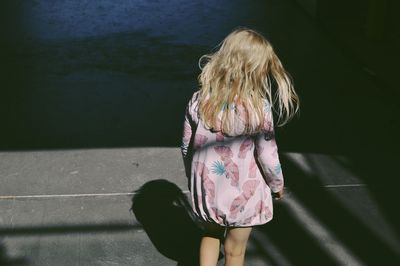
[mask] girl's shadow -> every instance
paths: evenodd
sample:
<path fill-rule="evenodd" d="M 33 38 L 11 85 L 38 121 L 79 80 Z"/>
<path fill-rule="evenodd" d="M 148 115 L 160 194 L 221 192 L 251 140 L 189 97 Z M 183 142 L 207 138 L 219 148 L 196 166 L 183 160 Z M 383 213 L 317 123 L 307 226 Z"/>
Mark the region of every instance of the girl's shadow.
<path fill-rule="evenodd" d="M 136 191 L 132 199 L 132 210 L 136 217 L 143 227 L 152 242 L 159 252 L 170 259 L 177 261 L 179 266 L 192 265 L 198 265 L 198 256 L 201 237 L 201 231 L 194 221 L 194 217 L 187 199 L 182 190 L 172 183 L 166 180 L 159 179 L 157 180 L 149 181 Z"/>

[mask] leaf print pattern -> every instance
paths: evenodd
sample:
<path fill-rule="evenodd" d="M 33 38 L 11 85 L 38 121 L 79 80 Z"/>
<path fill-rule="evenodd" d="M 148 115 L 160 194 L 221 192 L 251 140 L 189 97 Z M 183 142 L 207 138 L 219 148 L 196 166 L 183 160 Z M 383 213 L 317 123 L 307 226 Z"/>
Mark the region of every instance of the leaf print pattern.
<path fill-rule="evenodd" d="M 271 211 L 265 203 L 265 201 L 261 200 L 259 201 L 258 201 L 255 207 L 255 211 L 253 215 L 250 216 L 243 220 L 243 224 L 249 224 L 258 216 L 264 216 L 265 221 L 266 220 L 270 220 L 272 217 L 272 213 Z"/>
<path fill-rule="evenodd" d="M 245 206 L 251 197 L 253 196 L 256 189 L 260 182 L 259 180 L 248 180 L 243 184 L 242 188 L 243 192 L 239 196 L 234 199 L 231 205 L 230 209 L 230 213 L 229 217 L 232 218 L 236 218 L 238 213 L 243 211 L 245 207 Z"/>
<path fill-rule="evenodd" d="M 225 167 L 223 163 L 219 161 L 215 161 L 212 166 L 212 173 L 216 174 L 216 175 L 220 176 L 224 174 L 225 174 Z"/>
<path fill-rule="evenodd" d="M 207 175 L 203 176 L 203 186 L 205 190 L 205 194 L 208 202 L 212 204 L 214 203 L 215 193 L 215 186 L 213 182 Z"/>
<path fill-rule="evenodd" d="M 231 160 L 227 161 L 224 161 L 224 162 L 226 177 L 231 179 L 231 185 L 236 187 L 237 186 L 239 185 L 239 170 L 237 165 Z"/>
<path fill-rule="evenodd" d="M 255 178 L 257 173 L 257 164 L 254 157 L 252 157 L 250 162 L 249 169 L 249 178 Z"/>
<path fill-rule="evenodd" d="M 234 199 L 231 205 L 230 210 L 229 218 L 235 219 L 237 216 L 238 212 L 243 211 L 245 206 L 247 202 L 246 198 L 241 194 L 242 195 L 240 195 Z"/>
<path fill-rule="evenodd" d="M 222 160 L 227 160 L 232 158 L 233 156 L 233 154 L 230 148 L 226 146 L 217 146 L 213 148 L 217 153 L 218 154 L 221 156 Z"/>
<path fill-rule="evenodd" d="M 242 193 L 246 199 L 250 199 L 253 196 L 256 189 L 260 182 L 260 180 L 249 180 L 245 182 L 242 187 L 243 191 Z"/>
<path fill-rule="evenodd" d="M 253 140 L 249 137 L 244 140 L 240 146 L 239 153 L 238 157 L 242 159 L 244 159 L 249 151 L 252 149 L 253 145 Z"/>
<path fill-rule="evenodd" d="M 204 192 L 208 202 L 212 204 L 214 203 L 215 193 L 215 185 L 213 181 L 209 178 L 209 171 L 207 167 L 203 163 L 199 162 L 195 162 L 194 164 L 195 170 L 198 176 L 202 178 L 203 187 L 205 191 Z"/>
<path fill-rule="evenodd" d="M 256 208 L 256 214 L 264 215 L 266 219 L 270 219 L 272 217 L 272 213 L 270 209 L 266 206 L 264 201 L 262 200 L 260 200 L 256 205 L 255 210 Z"/>
<path fill-rule="evenodd" d="M 226 146 L 217 146 L 213 149 L 221 156 L 221 160 L 223 161 L 225 169 L 225 176 L 231 180 L 231 185 L 234 186 L 238 186 L 239 182 L 239 169 L 237 165 L 232 160 L 233 154 L 230 148 Z"/>
<path fill-rule="evenodd" d="M 208 138 L 205 136 L 200 134 L 196 134 L 195 136 L 194 143 L 194 149 L 198 149 L 207 142 Z"/>

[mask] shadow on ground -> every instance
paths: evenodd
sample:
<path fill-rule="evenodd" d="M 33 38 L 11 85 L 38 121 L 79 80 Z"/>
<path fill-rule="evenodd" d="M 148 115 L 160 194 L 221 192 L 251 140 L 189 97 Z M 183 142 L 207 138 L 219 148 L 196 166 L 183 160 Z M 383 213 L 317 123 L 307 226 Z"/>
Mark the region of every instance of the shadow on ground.
<path fill-rule="evenodd" d="M 190 210 L 190 206 L 185 195 L 176 185 L 166 180 L 160 179 L 148 182 L 137 191 L 132 200 L 132 209 L 137 219 L 141 224 L 152 242 L 159 252 L 165 256 L 178 262 L 178 265 L 183 266 L 198 265 L 198 253 L 201 236 L 201 231 L 196 225 Z"/>
<path fill-rule="evenodd" d="M 355 215 L 355 211 L 345 205 L 338 198 L 341 193 L 332 193 L 319 182 L 320 177 L 307 173 L 295 165 L 292 161 L 283 159 L 282 164 L 284 168 L 286 183 L 297 202 L 303 208 L 294 211 L 302 213 L 304 209 L 313 214 L 318 225 L 322 227 L 339 242 L 331 244 L 329 238 L 318 238 L 318 234 L 304 225 L 288 206 L 286 201 L 275 202 L 274 220 L 270 223 L 257 229 L 264 233 L 289 262 L 295 265 L 338 265 L 338 258 L 333 249 L 333 245 L 339 245 L 346 253 L 358 258 L 363 265 L 379 265 L 384 261 L 385 265 L 398 265 L 400 247 L 388 244 L 381 236 L 379 230 L 371 230 L 364 221 Z M 387 198 L 387 194 L 394 191 L 387 187 L 383 188 L 372 180 L 363 179 L 367 185 L 366 190 L 370 190 L 373 199 L 379 206 L 384 215 L 383 220 L 387 221 L 395 227 L 395 205 L 392 200 Z M 354 191 L 354 199 L 357 205 L 362 206 L 359 191 Z M 259 250 L 268 260 L 272 260 L 270 254 L 265 253 L 265 248 L 260 245 Z M 369 209 L 372 214 L 377 209 Z M 363 218 L 368 219 L 368 212 Z M 281 265 L 276 260 L 275 265 Z M 364 167 L 364 173 L 368 167 Z M 361 177 L 366 176 L 361 173 Z"/>
<path fill-rule="evenodd" d="M 85 224 L 73 225 L 63 224 L 40 226 L 14 226 L 11 228 L 0 228 L 0 236 L 27 237 L 27 236 L 48 235 L 73 234 L 91 233 L 114 232 L 119 232 L 130 231 L 139 228 L 141 226 L 122 223 L 110 223 L 106 224 Z"/>
<path fill-rule="evenodd" d="M 253 238 L 252 243 L 258 251 L 249 253 L 249 259 L 261 257 L 275 265 L 286 265 L 276 257 L 271 247 L 280 251 L 282 257 L 291 265 L 337 265 L 349 258 L 349 263 L 355 262 L 365 265 L 378 265 L 384 261 L 386 265 L 397 265 L 399 261 L 399 254 L 400 248 L 396 242 L 391 242 L 387 237 L 387 229 L 379 223 L 371 225 L 371 221 L 376 221 L 376 215 L 383 214 L 380 218 L 392 228 L 397 229 L 396 212 L 394 201 L 386 197 L 388 193 L 394 193 L 394 189 L 381 185 L 373 178 L 376 174 L 372 169 L 376 166 L 363 167 L 363 171 L 357 171 L 358 163 L 353 164 L 338 160 L 341 166 L 359 177 L 364 186 L 353 188 L 343 188 L 337 189 L 327 188 L 323 182 L 323 178 L 314 172 L 309 173 L 285 157 L 281 158 L 289 193 L 286 200 L 274 202 L 274 219 L 270 223 L 255 228 L 255 234 L 260 234 L 269 239 L 269 247 Z M 139 190 L 133 199 L 133 204 L 132 208 L 137 218 L 142 224 L 149 237 L 160 253 L 185 265 L 189 265 L 186 259 L 196 257 L 200 238 L 200 233 L 193 221 L 193 217 L 185 196 L 177 186 L 165 180 L 155 180 L 147 183 Z M 300 208 L 294 209 L 289 205 L 289 201 L 294 199 Z M 308 224 L 307 219 L 301 219 L 308 213 L 312 215 L 312 223 Z M 343 197 L 354 202 L 348 205 L 339 197 Z M 360 211 L 353 208 L 359 208 L 366 211 L 360 216 Z M 368 202 L 363 202 L 366 194 Z M 393 235 L 393 239 L 398 239 L 398 235 Z M 374 205 L 368 205 L 370 199 Z M 322 228 L 322 234 L 318 228 Z"/>
<path fill-rule="evenodd" d="M 3 266 L 22 266 L 29 265 L 29 261 L 27 259 L 18 257 L 19 258 L 10 257 L 7 253 L 7 251 L 0 241 L 0 265 Z"/>

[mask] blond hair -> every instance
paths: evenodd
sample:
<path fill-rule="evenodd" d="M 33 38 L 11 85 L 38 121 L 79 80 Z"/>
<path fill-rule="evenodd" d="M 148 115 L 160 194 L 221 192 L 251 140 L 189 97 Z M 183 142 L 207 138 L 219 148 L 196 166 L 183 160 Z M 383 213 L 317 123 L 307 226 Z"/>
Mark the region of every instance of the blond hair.
<path fill-rule="evenodd" d="M 299 109 L 299 99 L 295 91 L 290 77 L 283 67 L 272 46 L 261 34 L 253 30 L 241 27 L 230 33 L 222 42 L 219 49 L 215 53 L 204 55 L 199 59 L 199 65 L 202 71 L 198 78 L 200 86 L 199 107 L 199 113 L 206 126 L 213 130 L 221 131 L 225 134 L 230 136 L 259 133 L 263 130 L 265 112 L 269 111 L 266 105 L 271 107 L 277 114 L 277 126 L 285 125 Z M 272 91 L 272 81 L 276 82 L 276 90 Z M 208 59 L 203 67 L 203 59 Z"/>

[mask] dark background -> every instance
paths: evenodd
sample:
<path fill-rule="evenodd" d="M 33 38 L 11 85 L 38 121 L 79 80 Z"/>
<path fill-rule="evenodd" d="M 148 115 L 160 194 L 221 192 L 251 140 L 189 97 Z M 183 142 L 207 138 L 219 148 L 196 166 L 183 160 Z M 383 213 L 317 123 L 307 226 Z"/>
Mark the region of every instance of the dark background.
<path fill-rule="evenodd" d="M 380 140 L 379 144 L 369 144 L 380 151 L 393 146 L 398 110 L 397 64 L 399 56 L 399 20 L 396 16 L 399 4 L 395 0 L 379 1 L 292 1 L 293 10 L 302 9 L 301 14 L 284 8 L 280 14 L 269 10 L 279 10 L 281 2 L 277 0 L 261 1 L 220 1 L 216 2 L 198 1 L 96 1 L 60 0 L 9 1 L 1 3 L 1 68 L 0 113 L 1 117 L 0 148 L 4 150 L 25 149 L 60 149 L 84 147 L 177 146 L 180 142 L 182 117 L 186 102 L 197 87 L 196 77 L 200 73 L 196 62 L 200 56 L 211 51 L 236 26 L 246 26 L 261 31 L 273 44 L 284 65 L 294 78 L 296 88 L 302 100 L 301 115 L 285 128 L 278 131 L 283 149 L 294 151 L 307 150 L 340 153 L 364 148 L 366 140 Z M 305 25 L 295 24 L 299 16 L 307 16 Z"/>

